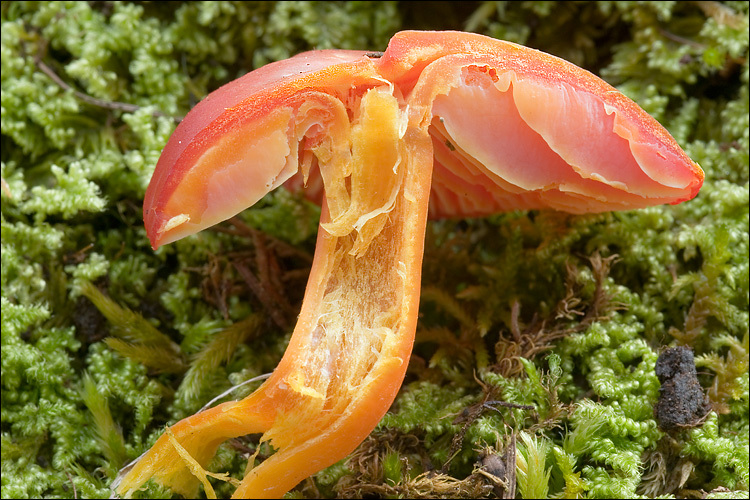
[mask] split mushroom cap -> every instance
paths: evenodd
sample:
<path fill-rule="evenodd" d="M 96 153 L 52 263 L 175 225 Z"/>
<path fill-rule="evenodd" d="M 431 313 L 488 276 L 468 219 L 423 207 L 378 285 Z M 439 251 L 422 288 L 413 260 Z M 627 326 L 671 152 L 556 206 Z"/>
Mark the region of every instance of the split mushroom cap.
<path fill-rule="evenodd" d="M 263 67 L 221 87 L 198 104 L 179 125 L 161 155 L 144 200 L 144 221 L 154 248 L 214 225 L 251 206 L 268 192 L 285 183 L 293 189 L 309 184 L 308 196 L 320 202 L 324 194 L 314 151 L 324 142 L 340 141 L 327 149 L 348 148 L 347 137 L 327 135 L 351 112 L 350 103 L 367 89 L 390 84 L 395 95 L 428 122 L 434 156 L 430 208 L 430 217 L 482 216 L 506 210 L 551 208 L 576 213 L 631 209 L 666 203 L 678 203 L 695 197 L 703 182 L 703 173 L 660 124 L 636 104 L 593 74 L 554 56 L 516 44 L 469 33 L 405 31 L 394 35 L 384 55 L 362 51 L 326 50 L 307 52 Z"/>
<path fill-rule="evenodd" d="M 149 237 L 154 248 L 202 230 L 230 217 L 252 205 L 295 173 L 299 168 L 300 140 L 309 144 L 324 137 L 331 123 L 344 118 L 345 109 L 338 98 L 347 94 L 352 87 L 383 84 L 376 78 L 364 51 L 323 50 L 299 54 L 292 58 L 269 64 L 223 86 L 198 103 L 178 126 L 163 150 L 144 198 L 144 222 Z"/>
<path fill-rule="evenodd" d="M 599 78 L 558 58 L 514 44 L 462 32 L 401 32 L 393 37 L 385 53 L 331 50 L 308 52 L 252 72 L 212 93 L 191 111 L 175 131 L 158 162 L 144 202 L 145 227 L 154 248 L 223 221 L 251 205 L 277 186 L 307 187 L 307 194 L 322 203 L 320 232 L 299 318 L 283 358 L 270 378 L 248 398 L 223 404 L 177 422 L 132 468 L 115 487 L 120 494 L 129 495 L 151 477 L 187 496 L 196 494 L 198 469 L 209 461 L 222 441 L 245 434 L 261 433 L 278 451 L 248 472 L 233 495 L 237 497 L 279 497 L 304 478 L 347 456 L 375 427 L 396 396 L 407 367 L 417 324 L 424 234 L 428 213 L 436 217 L 482 215 L 509 209 L 551 208 L 581 213 L 677 203 L 694 197 L 703 182 L 703 173 L 654 119 Z"/>

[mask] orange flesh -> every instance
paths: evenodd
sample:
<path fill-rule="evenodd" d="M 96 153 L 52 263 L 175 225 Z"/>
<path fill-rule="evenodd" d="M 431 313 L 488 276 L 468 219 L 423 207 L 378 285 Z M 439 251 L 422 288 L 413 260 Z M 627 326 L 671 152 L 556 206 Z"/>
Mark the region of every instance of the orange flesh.
<path fill-rule="evenodd" d="M 236 491 L 234 497 L 274 498 L 283 494 L 306 477 L 348 455 L 371 432 L 395 398 L 407 367 L 416 326 L 424 233 L 426 221 L 432 157 L 427 133 L 412 126 L 403 138 L 399 129 L 401 111 L 398 101 L 385 90 L 376 88 L 363 95 L 359 116 L 352 125 L 352 162 L 359 168 L 349 184 L 351 202 L 334 215 L 329 207 L 324 208 L 311 274 L 298 322 L 284 357 L 273 374 L 255 393 L 240 402 L 226 403 L 188 418 L 171 427 L 174 436 L 200 464 L 208 463 L 220 443 L 232 437 L 261 432 L 279 451 L 249 472 Z M 116 490 L 126 497 L 151 477 L 186 496 L 195 495 L 198 484 L 164 434 L 126 476 Z M 341 181 L 346 172 L 327 172 L 332 182 Z"/>
<path fill-rule="evenodd" d="M 280 184 L 305 185 L 324 203 L 315 256 L 301 312 L 286 353 L 270 379 L 243 401 L 225 403 L 178 422 L 171 429 L 177 441 L 204 467 L 224 440 L 256 432 L 279 451 L 248 472 L 233 497 L 279 497 L 308 476 L 347 456 L 375 427 L 396 396 L 406 370 L 416 328 L 424 232 L 428 209 L 433 216 L 479 215 L 518 208 L 553 208 L 580 213 L 675 203 L 695 196 L 703 175 L 654 120 L 599 79 L 567 63 L 537 51 L 471 34 L 406 32 L 395 35 L 380 61 L 351 51 L 311 53 L 263 68 L 210 95 L 178 128 L 159 161 L 144 203 L 146 226 L 154 248 L 234 215 Z M 199 483 L 165 435 L 138 461 L 116 487 L 117 493 L 128 497 L 150 478 L 187 496 L 195 496 Z M 599 168 L 607 153 L 591 145 L 600 143 L 617 152 L 611 163 Z M 279 84 L 265 88 L 252 75 L 278 79 Z M 577 126 L 563 126 L 561 117 L 569 115 Z"/>

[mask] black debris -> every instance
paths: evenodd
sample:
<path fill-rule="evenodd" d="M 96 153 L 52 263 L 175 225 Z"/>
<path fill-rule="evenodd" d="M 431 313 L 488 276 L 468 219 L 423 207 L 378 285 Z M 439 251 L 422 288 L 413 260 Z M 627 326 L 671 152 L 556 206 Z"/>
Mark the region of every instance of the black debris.
<path fill-rule="evenodd" d="M 686 427 L 692 427 L 701 423 L 711 408 L 708 400 L 698 380 L 692 350 L 684 345 L 664 350 L 659 357 L 655 366 L 655 372 L 661 383 L 660 394 L 654 410 L 654 414 L 660 428 L 665 431 L 670 431 Z"/>

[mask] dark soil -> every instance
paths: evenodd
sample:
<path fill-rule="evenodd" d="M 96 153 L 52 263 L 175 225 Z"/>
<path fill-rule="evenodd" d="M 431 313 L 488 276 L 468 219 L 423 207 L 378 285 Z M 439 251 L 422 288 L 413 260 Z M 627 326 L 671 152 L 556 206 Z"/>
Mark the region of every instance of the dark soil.
<path fill-rule="evenodd" d="M 660 395 L 654 410 L 655 417 L 661 429 L 665 431 L 669 431 L 699 425 L 710 410 L 710 404 L 698 380 L 692 350 L 684 345 L 664 350 L 659 357 L 655 366 L 655 372 L 661 383 Z"/>

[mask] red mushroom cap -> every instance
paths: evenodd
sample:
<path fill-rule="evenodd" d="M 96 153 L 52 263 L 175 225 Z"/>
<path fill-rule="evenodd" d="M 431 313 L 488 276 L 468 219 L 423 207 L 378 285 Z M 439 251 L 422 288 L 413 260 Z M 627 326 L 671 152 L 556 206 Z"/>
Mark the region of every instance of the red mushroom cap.
<path fill-rule="evenodd" d="M 195 106 L 178 126 L 163 150 L 144 198 L 144 221 L 148 236 L 154 248 L 200 231 L 232 216 L 251 205 L 297 172 L 297 142 L 294 137 L 294 116 L 304 103 L 318 102 L 321 108 L 329 107 L 331 99 L 345 98 L 351 88 L 383 83 L 372 78 L 376 75 L 364 51 L 322 50 L 303 53 L 288 59 L 266 65 L 217 89 Z M 325 134 L 326 120 L 333 118 L 321 113 L 317 129 L 307 133 Z"/>
<path fill-rule="evenodd" d="M 170 139 L 158 163 L 144 201 L 144 219 L 153 248 L 198 231 L 238 213 L 281 184 L 293 189 L 308 184 L 310 198 L 320 201 L 323 195 L 315 149 L 336 126 L 342 127 L 355 99 L 372 86 L 389 85 L 406 110 L 429 127 L 434 156 L 430 210 L 431 217 L 479 216 L 512 209 L 552 208 L 577 213 L 639 208 L 662 203 L 678 203 L 695 197 L 702 183 L 704 174 L 657 121 L 624 95 L 594 75 L 559 58 L 515 44 L 468 32 L 406 32 L 396 33 L 382 57 L 360 51 L 327 50 L 307 52 L 256 70 L 214 91 L 188 114 Z M 336 147 L 346 148 L 343 128 Z"/>
<path fill-rule="evenodd" d="M 639 208 L 664 203 L 678 203 L 695 197 L 703 182 L 703 173 L 662 126 L 634 102 L 596 76 L 560 58 L 516 44 L 469 33 L 445 32 L 400 32 L 393 37 L 379 65 L 382 73 L 406 93 L 412 107 L 420 107 L 430 125 L 435 154 L 430 215 L 434 217 L 479 216 L 510 209 L 552 208 L 577 213 Z"/>

